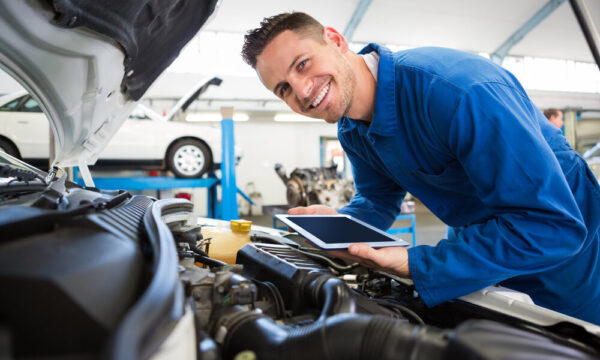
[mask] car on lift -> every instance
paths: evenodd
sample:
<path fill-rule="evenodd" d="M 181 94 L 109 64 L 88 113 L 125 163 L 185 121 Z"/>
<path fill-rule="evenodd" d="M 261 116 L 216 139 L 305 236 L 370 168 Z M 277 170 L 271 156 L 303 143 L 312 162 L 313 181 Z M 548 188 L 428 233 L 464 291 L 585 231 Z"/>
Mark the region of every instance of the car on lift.
<path fill-rule="evenodd" d="M 101 7 L 95 1 L 33 0 L 1 0 L 0 5 L 0 64 L 27 89 L 49 118 L 56 141 L 56 158 L 48 174 L 0 150 L 0 358 L 221 359 L 475 359 L 596 359 L 600 357 L 600 327 L 535 305 L 526 295 L 495 286 L 427 309 L 411 281 L 331 257 L 292 234 L 257 227 L 243 234 L 243 222 L 228 224 L 194 217 L 192 202 L 180 199 L 158 200 L 148 196 L 81 186 L 68 180 L 64 167 L 76 165 L 83 169 L 95 160 L 150 85 L 212 13 L 218 0 L 148 1 L 103 0 Z M 236 253 L 235 264 L 226 263 L 219 251 L 230 257 Z"/>
<path fill-rule="evenodd" d="M 170 170 L 178 178 L 195 178 L 200 177 L 220 162 L 222 149 L 220 128 L 214 126 L 195 123 L 185 121 L 185 112 L 193 101 L 208 89 L 210 85 L 220 85 L 221 79 L 215 77 L 201 80 L 184 96 L 173 107 L 164 117 L 144 104 L 138 104 L 99 156 L 93 169 L 151 169 Z M 41 168 L 47 168 L 50 138 L 50 127 L 47 119 L 36 100 L 25 91 L 19 91 L 0 97 L 0 149 L 28 163 Z"/>

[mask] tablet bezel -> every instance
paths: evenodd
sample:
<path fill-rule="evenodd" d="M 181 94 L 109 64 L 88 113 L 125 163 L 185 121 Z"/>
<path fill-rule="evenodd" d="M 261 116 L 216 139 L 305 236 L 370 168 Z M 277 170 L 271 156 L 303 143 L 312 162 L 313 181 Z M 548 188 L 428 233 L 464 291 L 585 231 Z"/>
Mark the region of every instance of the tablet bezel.
<path fill-rule="evenodd" d="M 409 243 L 402 239 L 398 238 L 349 215 L 343 214 L 319 214 L 301 215 L 279 214 L 275 214 L 276 218 L 321 249 L 328 250 L 336 250 L 347 249 L 351 244 L 360 243 L 364 243 L 374 248 L 402 246 L 409 246 Z M 393 242 L 354 242 L 330 244 L 323 241 L 290 219 L 295 217 L 329 217 L 333 218 L 338 217 L 345 217 L 376 232 L 389 238 Z"/>

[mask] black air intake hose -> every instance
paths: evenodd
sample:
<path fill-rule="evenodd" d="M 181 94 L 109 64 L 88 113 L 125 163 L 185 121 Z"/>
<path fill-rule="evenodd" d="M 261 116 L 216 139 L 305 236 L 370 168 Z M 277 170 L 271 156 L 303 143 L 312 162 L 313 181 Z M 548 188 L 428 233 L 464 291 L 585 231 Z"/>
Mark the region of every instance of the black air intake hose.
<path fill-rule="evenodd" d="M 359 314 L 339 314 L 306 326 L 296 328 L 278 325 L 270 318 L 263 316 L 258 317 L 250 316 L 243 318 L 229 329 L 223 345 L 225 359 L 233 359 L 239 352 L 249 350 L 254 352 L 259 360 L 278 359 L 308 359 L 312 360 L 325 359 L 380 359 L 384 360 L 421 359 L 444 359 L 447 342 L 447 331 L 425 326 L 419 326 L 384 317 Z"/>
<path fill-rule="evenodd" d="M 277 325 L 273 320 L 262 315 L 247 314 L 229 329 L 223 347 L 224 359 L 232 359 L 240 352 L 250 350 L 261 360 L 281 359 L 292 360 L 335 360 L 339 359 L 358 360 L 378 359 L 385 360 L 436 360 L 449 359 L 484 360 L 527 359 L 566 359 L 589 360 L 598 359 L 598 352 L 584 346 L 578 346 L 563 339 L 554 338 L 488 320 L 470 320 L 466 321 L 453 330 L 443 330 L 430 326 L 415 325 L 379 315 L 349 314 L 339 314 L 306 326 L 296 327 Z"/>
<path fill-rule="evenodd" d="M 341 280 L 330 275 L 324 275 L 320 273 L 313 273 L 316 275 L 306 277 L 302 285 L 304 297 L 310 304 L 322 309 L 321 314 L 318 320 L 324 320 L 326 317 L 342 313 L 354 313 L 356 308 L 356 303 L 354 295 L 347 285 Z"/>
<path fill-rule="evenodd" d="M 354 314 L 356 306 L 354 295 L 345 283 L 338 278 L 320 273 L 313 273 L 305 278 L 302 284 L 304 300 L 314 306 L 322 309 L 319 319 L 310 325 L 298 327 L 290 327 L 278 325 L 270 318 L 255 314 L 249 314 L 231 313 L 225 317 L 231 319 L 227 322 L 228 331 L 223 348 L 226 359 L 232 358 L 242 350 L 253 350 L 259 359 L 343 359 L 408 359 L 412 358 L 433 359 L 441 359 L 446 346 L 445 331 L 430 327 L 420 327 L 386 317 Z M 248 339 L 258 339 L 250 345 Z"/>
<path fill-rule="evenodd" d="M 274 320 L 262 314 L 248 311 L 240 306 L 219 309 L 223 312 L 215 316 L 218 320 L 216 331 L 226 334 L 222 344 L 224 359 L 232 359 L 240 352 L 248 350 L 254 352 L 257 359 L 321 360 L 354 359 L 358 360 L 377 359 L 385 360 L 422 359 L 430 360 L 453 359 L 470 359 L 487 360 L 535 358 L 535 354 L 543 354 L 542 358 L 555 359 L 569 358 L 590 360 L 597 357 L 584 349 L 577 349 L 571 344 L 528 331 L 488 320 L 468 320 L 452 330 L 443 330 L 432 326 L 411 324 L 404 321 L 384 316 L 353 313 L 356 306 L 354 294 L 340 279 L 320 273 L 312 273 L 303 280 L 301 293 L 304 301 L 322 309 L 320 316 L 314 323 L 302 326 L 276 324 Z"/>

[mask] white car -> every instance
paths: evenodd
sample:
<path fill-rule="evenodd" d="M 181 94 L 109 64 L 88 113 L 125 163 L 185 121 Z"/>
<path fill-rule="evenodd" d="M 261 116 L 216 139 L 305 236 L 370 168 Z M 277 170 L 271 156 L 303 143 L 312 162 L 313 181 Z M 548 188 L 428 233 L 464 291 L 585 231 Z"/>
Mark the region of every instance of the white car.
<path fill-rule="evenodd" d="M 190 123 L 183 121 L 175 121 L 187 108 L 191 102 L 211 85 L 220 85 L 220 78 L 210 78 L 200 82 L 172 108 L 166 116 L 162 116 L 143 104 L 138 104 L 131 114 L 101 153 L 96 163 L 98 167 L 144 169 L 162 169 L 171 171 L 179 178 L 193 178 L 201 176 L 220 162 L 222 152 L 220 127 Z M 0 149 L 33 165 L 44 168 L 48 166 L 50 129 L 49 122 L 35 99 L 24 90 L 0 97 Z"/>

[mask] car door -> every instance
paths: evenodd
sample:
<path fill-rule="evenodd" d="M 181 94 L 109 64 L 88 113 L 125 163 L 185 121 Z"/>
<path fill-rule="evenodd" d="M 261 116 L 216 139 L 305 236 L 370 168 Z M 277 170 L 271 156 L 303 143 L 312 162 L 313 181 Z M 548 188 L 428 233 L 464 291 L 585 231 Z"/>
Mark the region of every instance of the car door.
<path fill-rule="evenodd" d="M 12 141 L 17 147 L 23 159 L 42 158 L 48 158 L 50 133 L 49 122 L 36 101 L 29 95 L 24 95 L 3 105 L 0 107 L 1 129 L 2 134 Z"/>
<path fill-rule="evenodd" d="M 134 113 L 125 121 L 107 146 L 101 153 L 99 157 L 100 160 L 108 159 L 113 160 L 151 160 L 162 159 L 164 156 L 163 150 L 156 146 L 156 142 L 157 132 L 161 132 L 160 127 L 156 120 L 152 119 L 145 114 L 134 111 Z"/>

